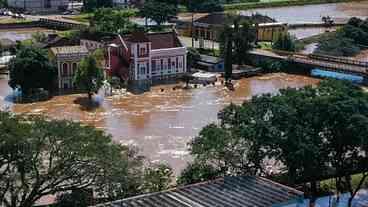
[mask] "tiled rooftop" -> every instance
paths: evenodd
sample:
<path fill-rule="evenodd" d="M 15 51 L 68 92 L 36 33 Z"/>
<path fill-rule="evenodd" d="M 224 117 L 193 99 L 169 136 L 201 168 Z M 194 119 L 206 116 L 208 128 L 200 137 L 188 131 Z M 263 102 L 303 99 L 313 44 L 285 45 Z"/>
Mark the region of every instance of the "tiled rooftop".
<path fill-rule="evenodd" d="M 153 50 L 158 49 L 166 49 L 170 48 L 183 47 L 175 32 L 162 32 L 160 33 L 150 33 L 146 34 L 142 33 L 133 33 L 132 35 L 128 35 L 123 37 L 124 40 L 128 45 L 132 43 L 143 42 L 151 42 Z"/>
<path fill-rule="evenodd" d="M 52 53 L 55 55 L 71 54 L 88 53 L 88 49 L 84 46 L 77 45 L 79 46 L 71 46 L 55 47 L 51 48 Z"/>
<path fill-rule="evenodd" d="M 163 206 L 168 207 L 269 207 L 273 205 L 283 203 L 298 198 L 303 195 L 303 193 L 292 188 L 282 185 L 261 177 L 245 176 L 239 176 L 237 177 L 227 177 L 207 182 L 186 186 L 166 191 L 138 196 L 100 205 L 97 207 L 159 207 Z"/>

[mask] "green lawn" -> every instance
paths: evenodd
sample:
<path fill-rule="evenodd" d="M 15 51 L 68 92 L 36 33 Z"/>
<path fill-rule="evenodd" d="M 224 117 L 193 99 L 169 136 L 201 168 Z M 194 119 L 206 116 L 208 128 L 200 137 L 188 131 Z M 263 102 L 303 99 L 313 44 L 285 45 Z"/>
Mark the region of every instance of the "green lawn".
<path fill-rule="evenodd" d="M 23 19 L 9 18 L 0 18 L 0 24 L 6 24 L 21 23 L 25 23 L 32 22 L 32 20 Z"/>

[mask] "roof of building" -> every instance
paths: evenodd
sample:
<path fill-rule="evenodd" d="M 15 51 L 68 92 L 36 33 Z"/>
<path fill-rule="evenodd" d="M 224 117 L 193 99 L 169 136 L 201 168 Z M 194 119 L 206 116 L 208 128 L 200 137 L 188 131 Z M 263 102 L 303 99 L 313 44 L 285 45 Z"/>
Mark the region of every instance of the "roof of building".
<path fill-rule="evenodd" d="M 197 61 L 199 62 L 203 62 L 211 64 L 216 64 L 220 63 L 224 61 L 223 59 L 218 57 L 206 55 L 200 55 L 200 60 Z"/>
<path fill-rule="evenodd" d="M 151 42 L 151 46 L 153 50 L 158 49 L 166 49 L 170 48 L 183 47 L 182 43 L 179 40 L 175 31 L 169 31 L 171 32 L 150 33 L 141 33 L 143 32 L 138 33 L 134 33 L 123 37 L 124 41 L 128 43 L 126 44 L 141 42 Z"/>
<path fill-rule="evenodd" d="M 105 204 L 97 205 L 100 207 L 106 206 L 113 207 L 145 207 L 149 206 L 158 207 L 164 206 L 169 207 L 231 207 L 267 207 L 278 204 L 298 198 L 303 195 L 303 193 L 292 188 L 282 185 L 261 177 L 245 176 L 238 176 L 236 177 L 227 177 L 207 182 L 181 187 L 166 191 L 138 196 L 117 201 Z"/>
<path fill-rule="evenodd" d="M 230 20 L 229 15 L 224 13 L 220 12 L 222 13 L 212 13 L 207 15 L 203 17 L 198 18 L 195 22 L 196 23 L 206 24 L 211 25 L 220 25 L 224 24 Z M 266 16 L 259 14 L 253 14 L 255 15 L 247 16 L 240 15 L 241 20 L 251 20 L 255 22 L 256 23 L 270 23 L 275 22 L 275 20 L 267 16 Z"/>
<path fill-rule="evenodd" d="M 50 48 L 50 49 L 54 55 L 72 54 L 88 53 L 88 49 L 84 46 L 79 45 L 77 46 L 72 46 L 54 47 Z"/>
<path fill-rule="evenodd" d="M 101 32 L 93 32 L 85 31 L 81 33 L 80 38 L 80 39 L 84 39 L 93 41 L 102 42 L 109 42 L 113 40 L 118 36 L 117 34 Z"/>
<path fill-rule="evenodd" d="M 35 43 L 36 46 L 41 48 L 45 48 L 58 47 L 69 46 L 78 45 L 77 42 L 67 38 L 52 34 L 53 35 L 49 35 L 47 39 L 43 42 L 39 42 Z"/>

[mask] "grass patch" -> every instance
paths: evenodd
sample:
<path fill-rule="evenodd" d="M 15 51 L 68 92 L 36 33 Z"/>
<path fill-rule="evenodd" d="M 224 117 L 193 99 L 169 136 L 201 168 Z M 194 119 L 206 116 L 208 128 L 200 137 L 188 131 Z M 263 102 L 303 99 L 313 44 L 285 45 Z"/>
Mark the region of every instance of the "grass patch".
<path fill-rule="evenodd" d="M 317 4 L 332 3 L 347 2 L 358 1 L 362 1 L 360 0 L 262 0 L 258 2 L 234 3 L 232 4 L 224 4 L 224 10 L 242 10 L 260 8 L 280 7 L 287 6 L 297 6 L 302 5 Z"/>
<path fill-rule="evenodd" d="M 28 23 L 32 22 L 32 20 L 26 19 L 9 18 L 8 18 L 0 18 L 0 24 L 9 24 L 24 23 Z"/>
<path fill-rule="evenodd" d="M 272 50 L 272 43 L 270 42 L 258 42 L 258 47 L 259 49 Z"/>
<path fill-rule="evenodd" d="M 71 16 L 67 17 L 67 18 L 78 22 L 85 23 L 89 23 L 89 21 L 93 16 L 95 14 L 91 13 L 82 13 L 82 14 Z"/>

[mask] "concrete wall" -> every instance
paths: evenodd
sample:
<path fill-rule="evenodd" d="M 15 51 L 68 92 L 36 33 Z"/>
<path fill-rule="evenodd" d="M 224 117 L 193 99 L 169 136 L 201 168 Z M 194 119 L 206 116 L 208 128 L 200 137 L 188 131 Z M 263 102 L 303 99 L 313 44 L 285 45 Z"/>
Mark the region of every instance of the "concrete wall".
<path fill-rule="evenodd" d="M 58 7 L 67 7 L 69 0 L 8 0 L 8 5 L 11 7 L 19 8 L 24 9 L 30 11 L 39 12 L 44 11 L 42 12 L 52 11 L 56 11 L 60 8 Z"/>

